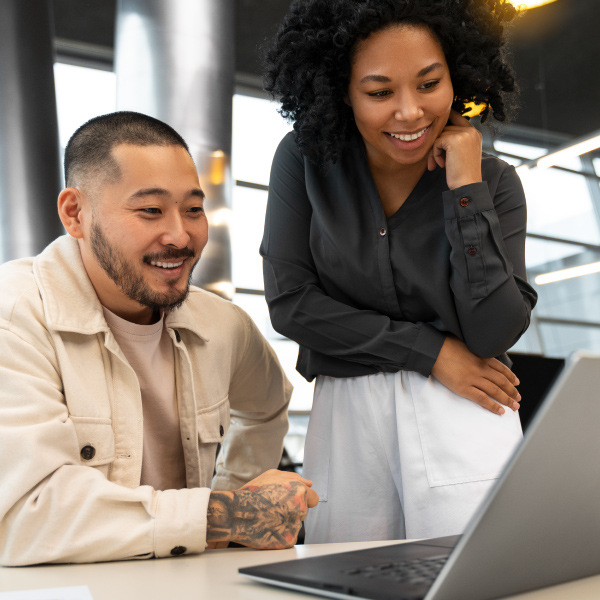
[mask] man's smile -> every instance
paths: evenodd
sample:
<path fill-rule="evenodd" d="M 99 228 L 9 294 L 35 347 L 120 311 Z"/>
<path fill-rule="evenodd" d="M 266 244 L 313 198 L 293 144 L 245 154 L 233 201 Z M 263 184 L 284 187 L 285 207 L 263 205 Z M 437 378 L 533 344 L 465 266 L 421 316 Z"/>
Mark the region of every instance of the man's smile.
<path fill-rule="evenodd" d="M 174 262 L 166 262 L 150 261 L 151 266 L 159 267 L 165 269 L 173 269 L 178 267 L 182 265 L 184 261 L 185 260 L 180 260 L 182 261 Z"/>

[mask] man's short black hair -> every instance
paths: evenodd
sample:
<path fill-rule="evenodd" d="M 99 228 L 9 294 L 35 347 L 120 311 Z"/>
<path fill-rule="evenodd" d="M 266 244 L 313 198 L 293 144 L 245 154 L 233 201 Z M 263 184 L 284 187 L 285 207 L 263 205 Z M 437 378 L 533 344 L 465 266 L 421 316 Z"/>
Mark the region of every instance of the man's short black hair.
<path fill-rule="evenodd" d="M 129 144 L 142 146 L 155 145 L 163 146 L 174 145 L 182 147 L 190 154 L 188 146 L 181 136 L 171 127 L 162 121 L 144 114 L 128 111 L 121 111 L 95 117 L 79 127 L 71 137 L 65 149 L 64 167 L 66 185 L 70 187 L 80 185 L 89 178 L 100 176 L 101 180 L 119 180 L 121 172 L 111 153 L 113 147 L 122 144 Z"/>

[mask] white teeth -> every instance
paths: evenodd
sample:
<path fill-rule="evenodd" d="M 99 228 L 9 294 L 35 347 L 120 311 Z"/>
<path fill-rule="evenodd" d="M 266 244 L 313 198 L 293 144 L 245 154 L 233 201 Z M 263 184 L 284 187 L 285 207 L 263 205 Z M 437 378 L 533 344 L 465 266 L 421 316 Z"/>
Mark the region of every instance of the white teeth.
<path fill-rule="evenodd" d="M 176 268 L 182 265 L 184 261 L 182 261 L 175 263 L 157 262 L 159 261 L 152 261 L 149 263 L 153 266 L 154 266 L 167 269 L 171 269 Z"/>
<path fill-rule="evenodd" d="M 391 136 L 402 141 L 408 142 L 409 141 L 413 141 L 419 138 L 426 132 L 427 128 L 425 128 L 419 132 L 412 134 L 403 135 L 403 134 L 390 133 Z"/>

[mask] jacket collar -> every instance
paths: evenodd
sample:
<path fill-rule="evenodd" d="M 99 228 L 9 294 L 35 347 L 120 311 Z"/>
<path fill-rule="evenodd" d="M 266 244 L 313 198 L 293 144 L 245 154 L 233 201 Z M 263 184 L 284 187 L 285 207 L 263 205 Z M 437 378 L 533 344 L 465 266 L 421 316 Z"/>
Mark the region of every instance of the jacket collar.
<path fill-rule="evenodd" d="M 46 320 L 49 327 L 58 331 L 68 331 L 91 335 L 110 330 L 103 315 L 101 305 L 83 264 L 78 244 L 74 238 L 66 235 L 60 237 L 53 242 L 39 255 L 34 260 L 33 267 L 34 275 L 42 298 Z M 203 311 L 193 311 L 188 300 L 181 308 L 168 314 L 165 321 L 168 328 L 187 329 L 205 341 L 209 341 L 208 337 L 202 334 L 202 330 L 208 330 L 208 318 Z M 202 294 L 202 291 L 192 288 L 190 294 Z"/>

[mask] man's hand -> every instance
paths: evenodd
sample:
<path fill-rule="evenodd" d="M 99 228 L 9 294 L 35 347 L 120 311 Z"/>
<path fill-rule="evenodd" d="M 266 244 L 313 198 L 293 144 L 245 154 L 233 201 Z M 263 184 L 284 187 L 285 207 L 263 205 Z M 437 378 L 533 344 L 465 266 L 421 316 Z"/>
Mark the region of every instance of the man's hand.
<path fill-rule="evenodd" d="M 479 357 L 470 352 L 464 343 L 454 337 L 447 337 L 444 343 L 432 370 L 432 375 L 451 391 L 480 405 L 488 410 L 497 414 L 504 414 L 504 409 L 501 405 L 507 406 L 513 410 L 518 410 L 521 397 L 515 386 L 519 384 L 519 380 L 508 367 L 495 358 L 485 359 Z"/>
<path fill-rule="evenodd" d="M 279 549 L 292 547 L 296 543 L 301 524 L 307 515 L 308 509 L 318 505 L 318 494 L 311 488 L 312 482 L 295 473 L 270 470 L 256 478 L 238 490 L 232 491 L 215 491 L 211 493 L 208 509 L 207 543 L 213 547 L 215 542 L 234 542 L 257 549 Z"/>

